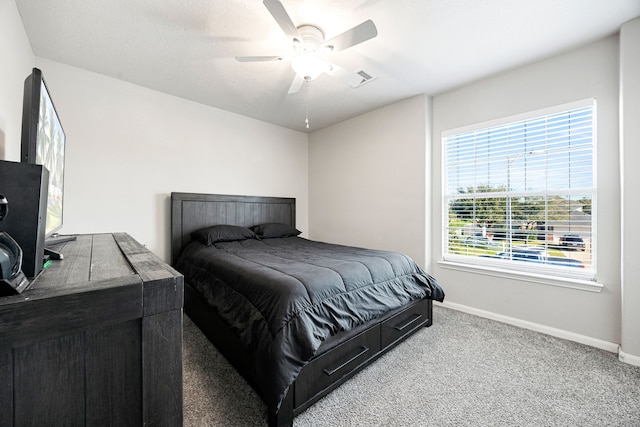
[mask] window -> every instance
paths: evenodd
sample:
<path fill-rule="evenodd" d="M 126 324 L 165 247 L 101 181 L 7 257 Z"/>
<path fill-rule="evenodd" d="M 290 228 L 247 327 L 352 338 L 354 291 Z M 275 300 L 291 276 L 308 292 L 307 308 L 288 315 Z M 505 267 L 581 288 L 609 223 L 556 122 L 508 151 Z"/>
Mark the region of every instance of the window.
<path fill-rule="evenodd" d="M 444 216 L 443 260 L 492 268 L 595 281 L 595 212 L 596 190 L 595 186 L 596 110 L 595 100 L 588 100 L 490 123 L 443 133 L 444 155 Z"/>

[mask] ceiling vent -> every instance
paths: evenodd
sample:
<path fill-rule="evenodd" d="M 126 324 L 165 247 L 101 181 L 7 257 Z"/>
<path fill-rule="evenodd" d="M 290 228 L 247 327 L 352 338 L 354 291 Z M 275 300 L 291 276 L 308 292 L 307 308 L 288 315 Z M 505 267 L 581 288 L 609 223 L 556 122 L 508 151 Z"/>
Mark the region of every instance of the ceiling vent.
<path fill-rule="evenodd" d="M 373 76 L 362 69 L 357 71 L 354 74 L 358 76 L 359 78 L 358 80 L 354 79 L 353 83 L 350 85 L 354 88 L 355 88 L 359 87 L 369 82 L 377 79 L 377 76 Z"/>

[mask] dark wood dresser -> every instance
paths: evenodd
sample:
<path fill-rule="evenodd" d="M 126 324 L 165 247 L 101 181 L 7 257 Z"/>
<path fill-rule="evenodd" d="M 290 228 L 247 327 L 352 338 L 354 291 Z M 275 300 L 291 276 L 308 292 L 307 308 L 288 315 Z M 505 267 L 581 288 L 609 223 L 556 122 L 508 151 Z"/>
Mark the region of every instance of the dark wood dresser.
<path fill-rule="evenodd" d="M 65 243 L 57 247 L 64 255 L 63 260 L 55 261 L 34 280 L 29 289 L 18 295 L 0 298 L 0 426 L 96 426 L 100 425 L 121 426 L 181 426 L 183 421 L 182 342 L 183 276 L 125 233 L 78 235 L 77 240 Z"/>

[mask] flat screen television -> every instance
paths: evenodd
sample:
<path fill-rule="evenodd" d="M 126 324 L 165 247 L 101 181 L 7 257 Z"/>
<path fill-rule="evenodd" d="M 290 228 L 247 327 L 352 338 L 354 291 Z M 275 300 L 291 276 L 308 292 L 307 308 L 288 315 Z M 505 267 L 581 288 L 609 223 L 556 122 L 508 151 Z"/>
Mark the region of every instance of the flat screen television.
<path fill-rule="evenodd" d="M 73 240 L 72 236 L 54 239 L 54 234 L 63 226 L 64 179 L 66 135 L 46 84 L 41 71 L 37 68 L 33 68 L 32 73 L 25 79 L 23 105 L 21 152 L 21 162 L 43 165 L 49 172 L 48 198 L 46 206 L 45 235 L 45 247 L 68 240 Z"/>

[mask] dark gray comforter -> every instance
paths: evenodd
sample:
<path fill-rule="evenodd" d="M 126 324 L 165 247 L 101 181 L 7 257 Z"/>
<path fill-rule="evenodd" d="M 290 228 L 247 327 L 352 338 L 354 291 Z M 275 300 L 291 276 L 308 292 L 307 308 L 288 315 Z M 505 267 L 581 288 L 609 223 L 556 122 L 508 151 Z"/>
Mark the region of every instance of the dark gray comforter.
<path fill-rule="evenodd" d="M 185 282 L 200 292 L 237 334 L 248 351 L 255 355 L 252 375 L 256 380 L 261 395 L 270 408 L 278 408 L 288 389 L 302 368 L 312 357 L 321 344 L 328 336 L 353 328 L 414 300 L 426 298 L 442 301 L 445 294 L 434 278 L 427 274 L 409 257 L 399 253 L 342 246 L 307 240 L 299 237 L 289 237 L 260 240 L 252 239 L 214 244 L 208 247 L 196 242 L 187 247 L 175 267 L 185 275 Z"/>

